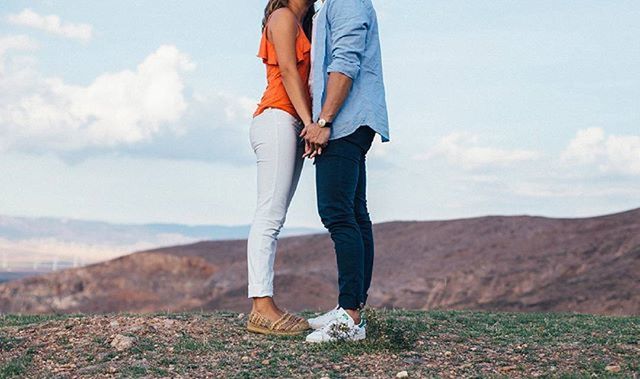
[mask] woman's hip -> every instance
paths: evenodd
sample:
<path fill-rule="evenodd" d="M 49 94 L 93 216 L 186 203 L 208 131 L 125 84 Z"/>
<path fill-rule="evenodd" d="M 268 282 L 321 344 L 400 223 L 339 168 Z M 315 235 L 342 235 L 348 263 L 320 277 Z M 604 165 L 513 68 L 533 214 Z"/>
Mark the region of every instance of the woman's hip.
<path fill-rule="evenodd" d="M 282 145 L 289 144 L 296 146 L 302 142 L 299 135 L 303 128 L 302 124 L 299 120 L 289 113 L 283 110 L 275 108 L 267 108 L 261 113 L 253 118 L 250 129 L 250 142 L 255 152 L 261 146 L 267 144 L 282 148 Z"/>

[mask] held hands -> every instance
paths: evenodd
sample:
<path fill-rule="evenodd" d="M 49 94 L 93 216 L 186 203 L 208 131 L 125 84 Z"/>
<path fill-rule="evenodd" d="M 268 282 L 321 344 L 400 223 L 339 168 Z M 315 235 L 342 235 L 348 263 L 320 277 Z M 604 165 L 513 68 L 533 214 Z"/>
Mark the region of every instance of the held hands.
<path fill-rule="evenodd" d="M 331 132 L 331 128 L 322 128 L 316 123 L 311 123 L 303 129 L 300 135 L 305 141 L 305 152 L 303 156 L 305 158 L 313 159 L 318 155 L 322 155 L 322 150 L 327 147 Z"/>

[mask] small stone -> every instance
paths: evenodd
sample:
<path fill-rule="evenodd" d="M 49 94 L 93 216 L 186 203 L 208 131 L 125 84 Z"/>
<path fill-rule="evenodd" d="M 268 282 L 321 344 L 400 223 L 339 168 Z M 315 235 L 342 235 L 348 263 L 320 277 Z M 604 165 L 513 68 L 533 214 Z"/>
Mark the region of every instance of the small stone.
<path fill-rule="evenodd" d="M 248 362 L 252 359 L 251 358 L 247 356 L 244 356 L 240 359 L 244 362 Z"/>
<path fill-rule="evenodd" d="M 618 365 L 608 365 L 610 366 L 606 366 L 605 369 L 607 372 L 616 373 L 620 372 L 621 371 L 621 367 Z"/>
<path fill-rule="evenodd" d="M 114 320 L 115 321 L 111 321 L 110 324 L 110 326 L 114 328 L 120 326 L 120 323 L 119 322 Z"/>
<path fill-rule="evenodd" d="M 452 352 L 450 351 L 445 351 L 444 356 L 446 357 L 450 357 L 452 356 Z"/>
<path fill-rule="evenodd" d="M 270 364 L 270 361 L 267 359 L 266 359 L 261 362 L 263 366 L 264 364 L 265 366 Z"/>
<path fill-rule="evenodd" d="M 513 371 L 517 369 L 517 366 L 511 365 L 512 366 L 507 366 L 499 368 L 499 371 L 504 372 L 509 372 Z"/>
<path fill-rule="evenodd" d="M 240 313 L 238 316 L 238 319 L 243 319 L 245 315 L 244 313 Z"/>
<path fill-rule="evenodd" d="M 405 378 L 409 377 L 409 375 L 407 371 L 401 371 L 396 374 L 396 378 Z"/>
<path fill-rule="evenodd" d="M 132 347 L 134 342 L 134 338 L 119 334 L 114 337 L 110 345 L 118 351 L 123 351 L 128 349 Z"/>

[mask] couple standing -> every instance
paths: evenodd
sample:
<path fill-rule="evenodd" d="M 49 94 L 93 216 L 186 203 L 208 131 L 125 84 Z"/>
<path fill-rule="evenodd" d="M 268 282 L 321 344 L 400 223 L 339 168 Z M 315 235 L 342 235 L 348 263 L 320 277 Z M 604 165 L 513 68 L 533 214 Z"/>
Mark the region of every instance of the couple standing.
<path fill-rule="evenodd" d="M 269 0 L 265 10 L 262 38 L 258 55 L 266 66 L 268 86 L 254 116 L 250 132 L 252 146 L 257 156 L 258 176 L 258 203 L 248 242 L 248 296 L 253 299 L 253 307 L 248 322 L 248 330 L 259 333 L 282 335 L 300 334 L 310 328 L 316 329 L 306 337 L 308 342 L 322 342 L 334 340 L 337 326 L 342 338 L 358 340 L 366 338 L 366 323 L 359 313 L 366 302 L 372 274 L 374 254 L 373 233 L 366 202 L 366 170 L 365 157 L 377 132 L 385 143 L 389 138 L 377 19 L 371 0 L 318 0 Z M 274 264 L 278 235 L 285 221 L 287 210 L 296 189 L 305 158 L 315 158 L 318 211 L 323 223 L 330 233 L 336 250 L 339 281 L 338 307 L 320 316 L 307 320 L 279 309 L 273 299 Z"/>

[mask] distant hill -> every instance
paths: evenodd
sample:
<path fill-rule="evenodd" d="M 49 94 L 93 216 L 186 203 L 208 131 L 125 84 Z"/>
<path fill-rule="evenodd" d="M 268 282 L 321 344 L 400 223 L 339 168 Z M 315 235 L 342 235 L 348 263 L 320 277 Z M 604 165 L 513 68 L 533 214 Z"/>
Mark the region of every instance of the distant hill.
<path fill-rule="evenodd" d="M 109 260 L 136 251 L 164 246 L 191 243 L 204 240 L 230 240 L 247 238 L 249 226 L 188 225 L 176 224 L 117 224 L 97 221 L 51 218 L 37 218 L 0 216 L 0 281 L 11 279 L 22 276 L 57 270 L 63 268 L 83 266 L 87 264 Z M 283 235 L 302 235 L 317 232 L 317 230 L 301 228 L 284 228 Z"/>
<path fill-rule="evenodd" d="M 640 314 L 640 209 L 607 216 L 579 219 L 558 219 L 523 216 L 496 216 L 446 221 L 422 222 L 398 222 L 376 225 L 375 233 L 377 244 L 375 277 L 370 299 L 371 305 L 415 309 L 464 309 L 526 311 L 554 311 L 608 314 Z M 170 311 L 227 309 L 245 311 L 249 304 L 246 298 L 246 241 L 210 241 L 144 251 L 99 264 L 11 282 L 0 285 L 0 311 L 38 313 L 53 312 Z M 276 288 L 281 305 L 291 310 L 329 308 L 336 303 L 336 273 L 331 241 L 327 235 L 310 235 L 280 240 L 276 269 Z"/>
<path fill-rule="evenodd" d="M 10 240 L 21 240 L 55 238 L 55 239 L 85 243 L 133 244 L 143 240 L 152 240 L 159 235 L 178 235 L 193 239 L 224 240 L 243 239 L 247 237 L 249 230 L 249 225 L 231 226 L 209 225 L 189 225 L 170 223 L 131 224 L 119 224 L 106 222 L 58 218 L 36 218 L 4 216 L 0 215 L 0 237 Z M 284 228 L 283 235 L 296 235 L 313 233 L 318 231 L 310 228 Z"/>

